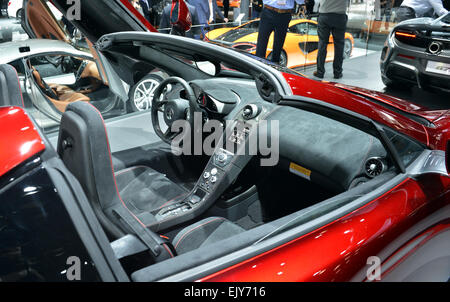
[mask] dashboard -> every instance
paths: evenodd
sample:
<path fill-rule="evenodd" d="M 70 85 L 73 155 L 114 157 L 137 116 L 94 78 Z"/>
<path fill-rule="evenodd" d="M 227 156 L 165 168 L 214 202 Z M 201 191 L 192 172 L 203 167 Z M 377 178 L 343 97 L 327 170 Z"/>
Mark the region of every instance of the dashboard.
<path fill-rule="evenodd" d="M 227 123 L 223 138 L 225 145 L 216 146 L 203 172 L 189 196 L 181 202 L 154 212 L 157 223 L 155 228 L 164 229 L 196 217 L 208 208 L 235 182 L 237 178 L 255 156 L 262 158 L 266 156 L 261 148 L 269 147 L 266 143 L 270 141 L 270 158 L 273 154 L 280 160 L 272 165 L 264 165 L 261 160 L 261 166 L 276 167 L 312 182 L 331 192 L 343 192 L 389 171 L 393 166 L 383 145 L 377 138 L 360 130 L 326 116 L 290 106 L 277 105 L 263 100 L 260 96 L 254 81 L 218 78 L 203 80 L 196 80 L 189 83 L 193 89 L 197 103 L 201 109 L 208 113 L 209 119 L 215 116 L 231 122 Z M 184 90 L 175 88 L 171 92 L 176 98 L 178 94 L 183 98 Z M 247 153 L 247 148 L 256 143 L 257 154 Z M 262 129 L 263 124 L 270 125 L 271 129 Z M 264 138 L 266 145 L 260 146 Z M 261 132 L 268 137 L 260 137 Z M 255 137 L 257 132 L 257 141 L 252 141 Z"/>
<path fill-rule="evenodd" d="M 270 123 L 275 121 L 278 125 L 278 133 L 267 133 L 267 140 L 278 139 L 279 156 L 289 161 L 294 167 L 307 172 L 308 179 L 322 183 L 328 183 L 330 188 L 340 191 L 348 190 L 353 184 L 354 180 L 360 177 L 371 179 L 387 171 L 391 165 L 387 159 L 387 154 L 384 147 L 378 139 L 360 130 L 322 115 L 288 106 L 279 106 L 263 100 L 259 95 L 254 81 L 214 78 L 214 79 L 191 81 L 190 84 L 194 91 L 198 105 L 205 111 L 210 119 L 215 118 L 233 120 L 238 123 L 246 120 L 242 116 L 248 108 L 250 112 L 257 112 L 262 106 L 267 113 L 265 119 Z M 234 133 L 228 138 L 238 145 L 243 141 L 248 134 L 244 131 Z"/>

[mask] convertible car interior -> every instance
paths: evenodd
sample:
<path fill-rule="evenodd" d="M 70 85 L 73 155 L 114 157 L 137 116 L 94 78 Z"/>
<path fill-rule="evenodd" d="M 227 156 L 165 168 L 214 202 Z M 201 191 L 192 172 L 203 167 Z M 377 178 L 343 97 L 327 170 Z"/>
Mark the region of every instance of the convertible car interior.
<path fill-rule="evenodd" d="M 108 106 L 104 104 L 110 102 L 110 94 L 108 86 L 104 84 L 98 70 L 96 62 L 69 56 L 40 56 L 38 57 L 30 58 L 27 63 L 29 69 L 33 80 L 42 94 L 54 107 L 59 113 L 64 113 L 69 104 L 78 101 L 91 102 L 101 110 Z M 63 84 L 59 83 L 59 79 L 69 75 L 72 75 L 73 79 L 72 83 Z M 53 80 L 48 84 L 44 78 Z"/>
<path fill-rule="evenodd" d="M 158 280 L 265 240 L 350 203 L 359 198 L 367 198 L 399 173 L 399 166 L 384 140 L 388 139 L 400 152 L 402 166 L 410 164 L 423 150 L 423 146 L 385 128 L 382 136 L 373 135 L 376 131 L 361 129 L 332 114 L 326 114 L 330 108 L 293 100 L 270 101 L 277 87 L 257 69 L 229 60 L 222 53 L 215 54 L 192 44 L 196 49 L 195 56 L 187 41 L 183 47 L 168 43 L 156 45 L 152 41 L 135 43 L 136 37 L 122 38 L 119 33 L 114 43 L 107 41 L 99 46 L 114 68 L 121 71 L 124 80 L 130 85 L 139 80 L 133 70 L 127 70 L 122 66 L 137 66 L 123 62 L 144 62 L 149 71 L 159 67 L 171 76 L 158 86 L 153 99 L 151 113 L 153 128 L 162 141 L 131 149 L 112 153 L 110 139 L 134 139 L 130 137 L 108 137 L 108 127 L 99 110 L 86 98 L 65 105 L 60 127 L 57 152 L 67 168 L 80 183 L 98 219 L 109 238 L 115 254 L 134 281 Z M 195 113 L 201 113 L 203 123 L 213 120 L 219 120 L 224 131 L 217 141 L 212 154 L 197 153 L 175 155 L 171 145 L 180 133 L 172 132 L 174 120 L 184 120 L 193 126 Z M 272 155 L 259 148 L 254 155 L 243 152 L 256 133 L 259 147 L 263 138 L 272 145 Z M 202 71 L 204 65 L 210 65 L 216 71 L 212 74 Z M 278 160 L 268 166 L 263 163 L 275 155 Z M 59 88 L 53 87 L 52 91 L 57 95 Z M 202 136 L 202 143 L 207 139 L 207 133 Z"/>
<path fill-rule="evenodd" d="M 57 56 L 38 56 L 27 59 L 26 62 L 16 61 L 11 64 L 24 75 L 28 74 L 28 80 L 35 84 L 39 97 L 24 97 L 28 100 L 41 112 L 45 112 L 49 116 L 58 117 L 58 124 L 60 117 L 57 116 L 64 113 L 69 104 L 75 102 L 80 101 L 93 103 L 96 107 L 103 111 L 107 110 L 111 105 L 112 95 L 107 85 L 103 83 L 95 62 L 81 58 L 77 58 L 70 56 L 59 55 Z"/>

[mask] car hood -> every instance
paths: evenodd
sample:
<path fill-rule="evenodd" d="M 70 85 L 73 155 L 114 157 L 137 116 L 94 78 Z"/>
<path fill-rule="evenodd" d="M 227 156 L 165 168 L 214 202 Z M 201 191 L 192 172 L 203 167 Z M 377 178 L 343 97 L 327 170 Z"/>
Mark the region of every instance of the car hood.
<path fill-rule="evenodd" d="M 367 98 L 372 102 L 377 102 L 385 106 L 390 107 L 394 109 L 399 110 L 405 113 L 418 116 L 424 119 L 430 123 L 433 123 L 442 117 L 448 114 L 449 110 L 432 110 L 424 106 L 418 105 L 402 99 L 395 97 L 379 92 L 358 87 L 356 87 L 339 83 L 329 83 L 329 84 L 342 89 L 359 95 L 363 97 Z"/>
<path fill-rule="evenodd" d="M 79 0 L 79 2 L 73 2 L 65 0 L 51 0 L 52 4 L 86 37 L 94 44 L 101 36 L 112 33 L 124 31 L 156 31 L 142 15 L 135 10 L 128 0 Z M 29 34 L 35 37 L 61 40 L 67 42 L 71 40 L 55 17 L 53 12 L 49 8 L 45 0 L 24 0 L 25 17 L 24 22 L 24 26 Z"/>
<path fill-rule="evenodd" d="M 444 15 L 437 19 L 429 18 L 419 18 L 407 20 L 401 22 L 395 26 L 395 29 L 411 30 L 412 31 L 416 30 L 433 31 L 450 32 L 450 12 L 449 14 Z"/>
<path fill-rule="evenodd" d="M 217 37 L 215 40 L 220 41 L 226 42 L 230 42 L 232 43 L 249 35 L 253 34 L 257 32 L 257 29 L 253 28 L 237 28 L 232 30 L 231 30 Z"/>

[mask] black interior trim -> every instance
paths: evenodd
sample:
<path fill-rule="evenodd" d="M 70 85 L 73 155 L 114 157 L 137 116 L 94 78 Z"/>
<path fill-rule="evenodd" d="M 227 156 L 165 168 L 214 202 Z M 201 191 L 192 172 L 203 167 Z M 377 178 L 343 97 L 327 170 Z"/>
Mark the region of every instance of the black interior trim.
<path fill-rule="evenodd" d="M 320 101 L 303 98 L 295 100 L 295 96 L 294 98 L 282 100 L 279 105 L 289 106 L 305 110 L 329 117 L 330 118 L 336 120 L 372 135 L 378 138 L 383 145 L 390 156 L 399 172 L 404 173 L 406 172 L 405 167 L 397 151 L 393 146 L 391 141 L 387 137 L 379 124 L 369 118 L 346 109 Z"/>
<path fill-rule="evenodd" d="M 77 180 L 71 176 L 62 163 L 56 158 L 52 163 L 48 162 L 52 167 L 47 167 L 47 171 L 55 186 L 72 220 L 72 222 L 94 263 L 103 281 L 109 282 L 114 281 L 121 281 L 119 282 L 130 281 L 119 262 L 116 258 L 107 238 L 87 200 Z"/>

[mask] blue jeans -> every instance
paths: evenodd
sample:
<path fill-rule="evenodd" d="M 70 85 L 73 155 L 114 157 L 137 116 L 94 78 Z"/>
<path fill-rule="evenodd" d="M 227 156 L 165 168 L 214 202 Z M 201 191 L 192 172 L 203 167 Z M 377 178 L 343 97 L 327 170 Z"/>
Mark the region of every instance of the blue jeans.
<path fill-rule="evenodd" d="M 266 8 L 263 8 L 261 15 L 257 45 L 256 56 L 263 58 L 267 57 L 266 56 L 267 46 L 269 38 L 272 32 L 274 32 L 274 38 L 272 56 L 271 60 L 276 63 L 279 63 L 280 59 L 281 52 L 284 44 L 287 32 L 288 27 L 292 17 L 290 13 L 280 13 L 270 10 Z"/>
<path fill-rule="evenodd" d="M 256 19 L 260 17 L 261 11 L 254 10 L 256 9 L 254 7 L 252 10 L 252 19 Z"/>

